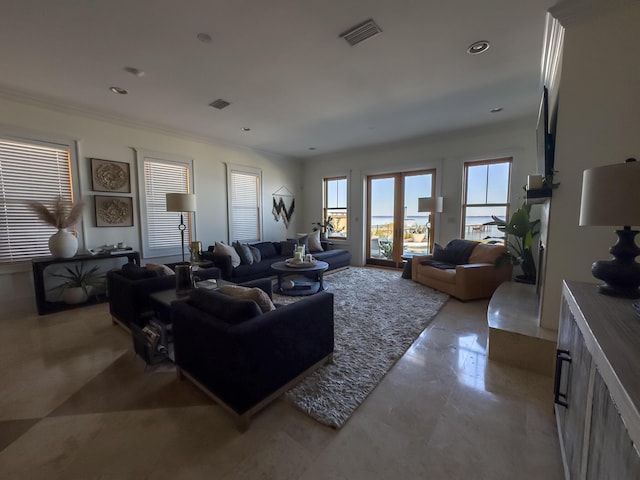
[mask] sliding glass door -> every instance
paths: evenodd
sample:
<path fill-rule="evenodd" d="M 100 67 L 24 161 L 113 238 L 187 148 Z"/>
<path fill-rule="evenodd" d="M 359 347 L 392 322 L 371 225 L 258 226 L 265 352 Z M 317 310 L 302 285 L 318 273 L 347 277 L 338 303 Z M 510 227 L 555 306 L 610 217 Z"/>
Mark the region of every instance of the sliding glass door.
<path fill-rule="evenodd" d="M 425 254 L 431 252 L 433 247 L 432 212 L 418 212 L 418 198 L 434 196 L 435 190 L 435 169 L 415 172 L 406 172 L 369 176 L 367 180 L 367 263 L 371 264 L 398 267 L 402 265 L 402 257 L 414 254 Z"/>

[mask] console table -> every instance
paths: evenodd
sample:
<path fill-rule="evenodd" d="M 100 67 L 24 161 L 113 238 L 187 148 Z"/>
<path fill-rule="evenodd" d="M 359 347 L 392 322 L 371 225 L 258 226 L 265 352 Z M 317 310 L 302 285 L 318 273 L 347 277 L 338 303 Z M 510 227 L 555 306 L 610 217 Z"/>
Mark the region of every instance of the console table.
<path fill-rule="evenodd" d="M 556 415 L 566 479 L 604 479 L 628 480 L 640 478 L 640 348 L 640 317 L 632 310 L 632 300 L 597 294 L 595 285 L 576 282 L 564 282 L 561 308 L 554 393 Z"/>
<path fill-rule="evenodd" d="M 36 301 L 37 310 L 40 315 L 46 314 L 68 309 L 106 301 L 106 296 L 91 296 L 88 301 L 82 304 L 70 305 L 63 302 L 47 302 L 46 297 L 44 275 L 46 268 L 51 265 L 58 264 L 75 263 L 89 261 L 103 261 L 110 259 L 125 257 L 129 262 L 133 262 L 140 265 L 140 259 L 139 252 L 135 251 L 122 251 L 124 252 L 98 254 L 94 255 L 88 254 L 80 254 L 70 258 L 60 258 L 49 256 L 32 259 L 32 268 Z"/>

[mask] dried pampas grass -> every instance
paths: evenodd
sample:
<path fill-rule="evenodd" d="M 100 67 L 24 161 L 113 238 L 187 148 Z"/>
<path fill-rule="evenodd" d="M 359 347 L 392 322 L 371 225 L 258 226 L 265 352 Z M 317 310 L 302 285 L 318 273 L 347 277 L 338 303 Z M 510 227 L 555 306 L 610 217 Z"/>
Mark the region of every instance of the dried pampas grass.
<path fill-rule="evenodd" d="M 42 203 L 35 201 L 28 202 L 28 207 L 36 214 L 38 218 L 46 223 L 59 229 L 73 226 L 81 219 L 84 203 L 80 201 L 72 205 L 59 196 L 54 201 L 53 210 Z"/>

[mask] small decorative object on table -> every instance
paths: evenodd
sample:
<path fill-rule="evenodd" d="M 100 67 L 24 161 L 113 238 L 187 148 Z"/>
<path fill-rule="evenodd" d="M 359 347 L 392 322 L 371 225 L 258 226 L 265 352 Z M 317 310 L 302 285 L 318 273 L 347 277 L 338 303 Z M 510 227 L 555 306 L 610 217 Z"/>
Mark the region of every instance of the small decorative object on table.
<path fill-rule="evenodd" d="M 47 206 L 40 202 L 36 201 L 32 201 L 28 203 L 29 208 L 36 214 L 39 219 L 52 226 L 58 229 L 58 232 L 52 235 L 49 240 L 49 250 L 54 257 L 65 258 L 73 257 L 77 253 L 78 247 L 77 237 L 71 232 L 68 229 L 77 223 L 81 219 L 84 203 L 80 201 L 72 205 L 70 201 L 65 201 L 60 195 L 53 201 L 53 208 L 50 210 Z"/>

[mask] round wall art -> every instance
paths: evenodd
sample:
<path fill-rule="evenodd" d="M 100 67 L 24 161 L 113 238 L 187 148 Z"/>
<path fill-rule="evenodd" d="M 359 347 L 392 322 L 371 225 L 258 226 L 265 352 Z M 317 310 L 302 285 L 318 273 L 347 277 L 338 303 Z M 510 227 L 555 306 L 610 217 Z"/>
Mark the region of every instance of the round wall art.
<path fill-rule="evenodd" d="M 130 193 L 130 167 L 128 163 L 124 162 L 118 162 L 93 158 L 91 159 L 92 181 L 92 186 L 94 191 L 126 193 Z"/>
<path fill-rule="evenodd" d="M 132 198 L 128 197 L 102 196 L 95 196 L 96 227 L 110 227 L 133 226 Z"/>

